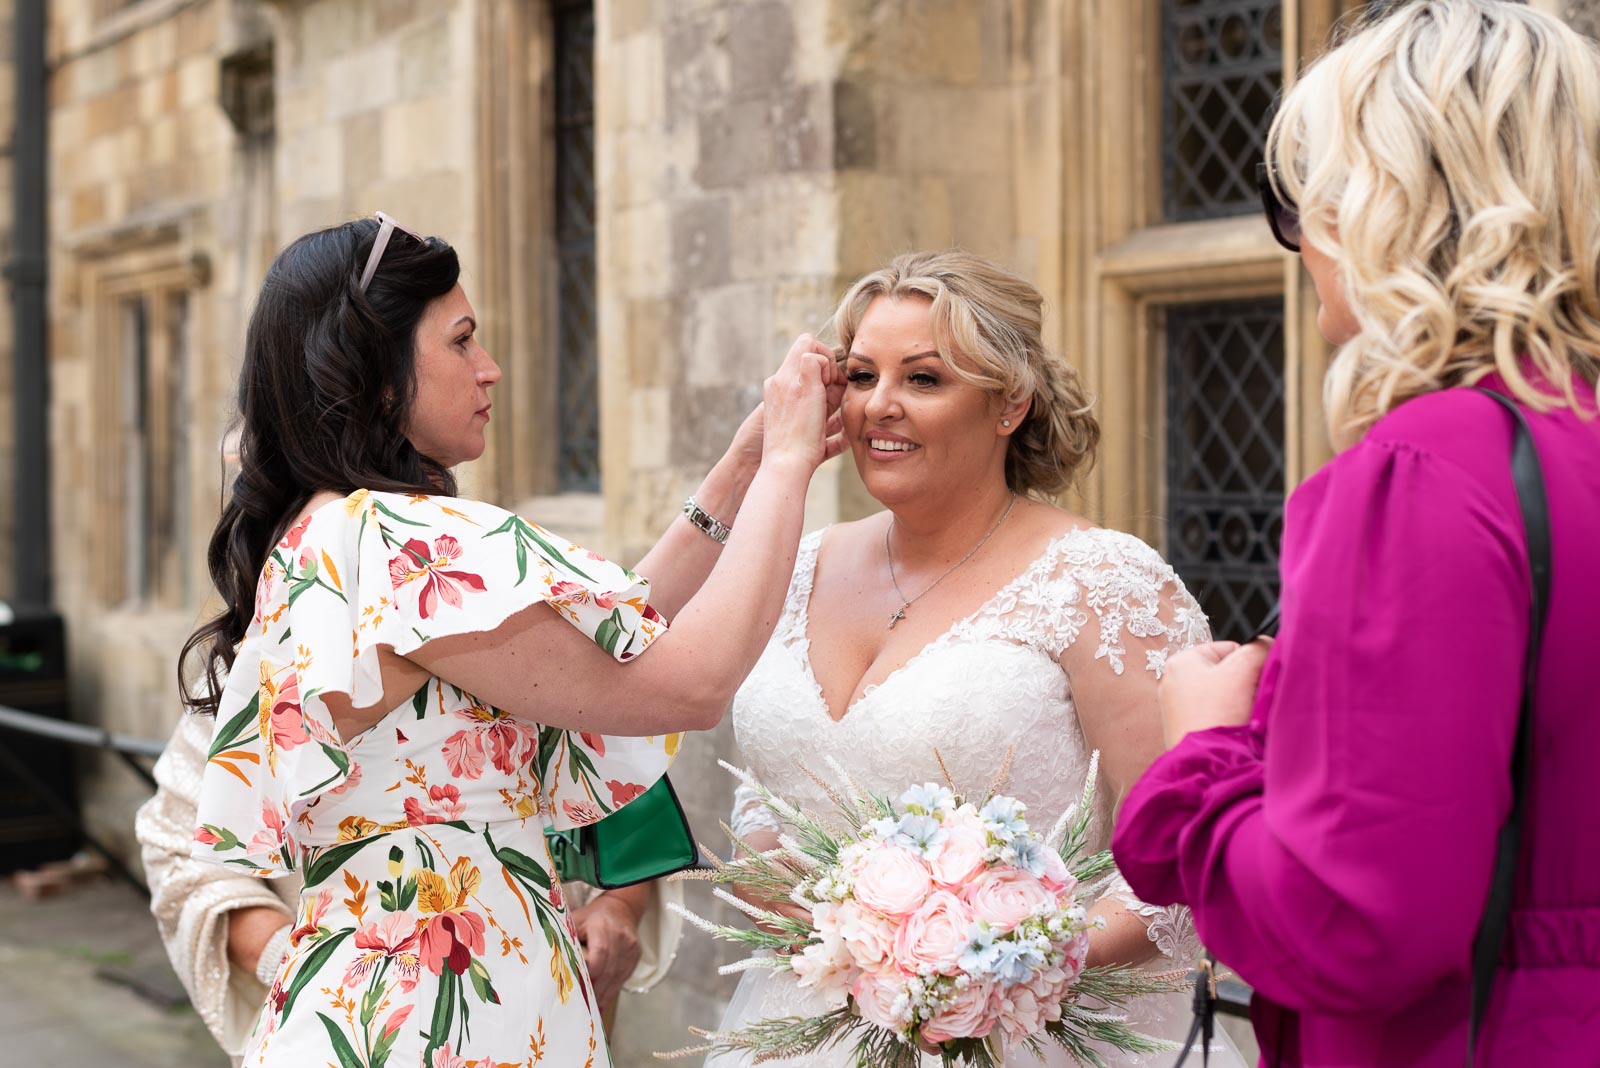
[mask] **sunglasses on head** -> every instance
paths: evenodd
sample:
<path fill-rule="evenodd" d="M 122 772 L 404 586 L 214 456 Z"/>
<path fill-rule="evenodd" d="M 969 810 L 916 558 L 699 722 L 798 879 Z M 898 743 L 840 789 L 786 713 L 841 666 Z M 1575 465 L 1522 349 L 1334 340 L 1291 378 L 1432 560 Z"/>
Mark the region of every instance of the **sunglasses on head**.
<path fill-rule="evenodd" d="M 363 293 L 367 290 L 394 232 L 397 230 L 417 241 L 426 244 L 426 239 L 400 224 L 386 213 L 379 211 L 374 216 L 379 223 L 379 229 L 366 262 L 358 287 Z"/>
<path fill-rule="evenodd" d="M 1269 163 L 1262 162 L 1257 164 L 1257 180 L 1263 209 L 1275 240 L 1287 250 L 1297 253 L 1301 251 L 1301 230 L 1298 209 L 1292 202 L 1280 197 L 1274 188 Z"/>

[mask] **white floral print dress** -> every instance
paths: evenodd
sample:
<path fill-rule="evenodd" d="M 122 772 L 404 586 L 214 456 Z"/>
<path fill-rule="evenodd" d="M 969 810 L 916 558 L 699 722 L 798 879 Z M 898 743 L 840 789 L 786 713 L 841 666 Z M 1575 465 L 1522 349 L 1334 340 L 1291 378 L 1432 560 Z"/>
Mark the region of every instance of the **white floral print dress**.
<path fill-rule="evenodd" d="M 255 616 L 224 688 L 201 791 L 194 855 L 269 877 L 299 870 L 304 882 L 292 943 L 244 1054 L 245 1065 L 457 1068 L 520 1065 L 596 1068 L 610 1063 L 591 989 L 542 832 L 592 823 L 636 797 L 665 773 L 680 737 L 620 738 L 571 732 L 512 717 L 435 677 L 361 735 L 340 740 L 323 698 L 344 693 L 360 708 L 382 698 L 378 646 L 405 654 L 438 637 L 492 629 L 517 611 L 544 600 L 620 662 L 639 656 L 666 625 L 645 601 L 646 581 L 501 509 L 469 500 L 360 491 L 312 512 L 276 545 L 260 577 Z"/>

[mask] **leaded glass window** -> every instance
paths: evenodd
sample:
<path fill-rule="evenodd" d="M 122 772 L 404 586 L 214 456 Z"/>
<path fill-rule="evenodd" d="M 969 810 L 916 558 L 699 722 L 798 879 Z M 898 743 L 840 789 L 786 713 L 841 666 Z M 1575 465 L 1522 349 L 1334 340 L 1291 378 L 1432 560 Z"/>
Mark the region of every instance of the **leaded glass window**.
<path fill-rule="evenodd" d="M 1206 610 L 1216 637 L 1237 640 L 1250 637 L 1277 601 L 1279 552 L 1286 478 L 1284 451 L 1284 314 L 1281 300 L 1276 298 L 1170 306 L 1166 309 L 1167 543 L 1169 560 Z"/>
<path fill-rule="evenodd" d="M 1163 0 L 1161 8 L 1162 70 L 1163 214 L 1171 222 L 1238 214 L 1256 210 L 1255 164 L 1261 160 L 1269 114 L 1282 79 L 1282 3 L 1259 0 Z"/>
<path fill-rule="evenodd" d="M 598 490 L 599 482 L 598 357 L 596 319 L 594 113 L 594 4 L 556 0 L 553 6 L 555 57 L 555 132 L 557 273 L 558 277 L 557 384 L 559 400 L 558 477 L 560 490 Z"/>

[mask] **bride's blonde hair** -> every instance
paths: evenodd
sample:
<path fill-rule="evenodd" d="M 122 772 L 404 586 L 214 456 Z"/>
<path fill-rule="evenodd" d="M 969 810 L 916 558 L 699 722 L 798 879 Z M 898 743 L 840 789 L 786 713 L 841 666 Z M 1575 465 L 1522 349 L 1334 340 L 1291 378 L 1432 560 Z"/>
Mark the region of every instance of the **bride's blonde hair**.
<path fill-rule="evenodd" d="M 1013 492 L 1047 498 L 1069 488 L 1092 464 L 1100 432 L 1091 401 L 1075 368 L 1046 347 L 1042 334 L 1044 297 L 1029 282 L 986 259 L 960 249 L 907 253 L 856 281 L 841 300 L 831 322 L 841 362 L 850 349 L 863 316 L 875 298 L 921 297 L 930 301 L 932 339 L 942 360 L 958 378 L 989 393 L 1015 401 L 1028 398 L 1030 408 L 1009 441 L 1005 465 L 1005 480 Z M 966 367 L 954 361 L 957 353 L 968 360 Z"/>
<path fill-rule="evenodd" d="M 1519 400 L 1541 411 L 1563 403 L 1582 410 L 1571 375 L 1595 385 L 1600 373 L 1600 49 L 1558 20 L 1519 4 L 1489 0 L 1414 0 L 1354 35 L 1314 63 L 1287 94 L 1268 134 L 1267 155 L 1277 187 L 1300 211 L 1304 236 L 1336 262 L 1360 333 L 1337 352 L 1325 384 L 1325 403 L 1335 447 L 1346 448 L 1382 416 L 1411 397 L 1499 372 Z M 1519 362 L 1523 358 L 1562 395 L 1537 390 Z"/>

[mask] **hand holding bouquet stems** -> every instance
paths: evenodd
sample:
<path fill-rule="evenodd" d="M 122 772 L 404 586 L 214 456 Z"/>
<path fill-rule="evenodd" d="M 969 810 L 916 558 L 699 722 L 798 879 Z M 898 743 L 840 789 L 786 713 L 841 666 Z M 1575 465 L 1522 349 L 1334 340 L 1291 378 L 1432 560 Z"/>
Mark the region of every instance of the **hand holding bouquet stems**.
<path fill-rule="evenodd" d="M 841 1042 L 851 1044 L 857 1064 L 874 1068 L 918 1068 L 920 1048 L 937 1049 L 945 1065 L 993 1066 L 1003 1063 L 1007 1045 L 1041 1052 L 1046 1041 L 1061 1046 L 1085 1065 L 1100 1065 L 1094 1044 L 1135 1052 L 1158 1052 L 1176 1047 L 1132 1030 L 1115 1010 L 1137 995 L 1180 988 L 1181 975 L 1153 975 L 1122 966 L 1088 968 L 1088 886 L 1111 869 L 1110 853 L 1085 854 L 1097 769 L 1097 753 L 1081 798 L 1045 837 L 1030 831 L 1023 801 L 993 792 L 971 803 L 947 786 L 929 783 L 909 787 L 895 800 L 862 794 L 834 764 L 842 790 L 825 785 L 839 819 L 826 822 L 789 804 L 727 764 L 794 833 L 780 836 L 778 847 L 762 851 L 735 837 L 736 859 L 702 876 L 737 887 L 750 897 L 799 905 L 797 912 L 765 910 L 719 888 L 715 894 L 758 922 L 755 929 L 716 925 L 682 909 L 689 921 L 722 939 L 769 952 L 729 965 L 724 972 L 760 967 L 787 970 L 838 1005 L 818 1018 L 764 1019 L 734 1032 L 698 1033 L 707 1044 L 662 1057 L 686 1056 L 716 1050 L 748 1050 L 761 1060 L 805 1055 Z"/>

